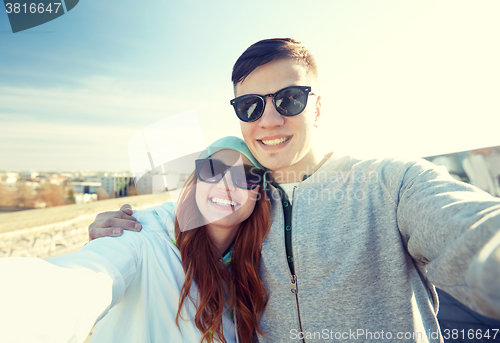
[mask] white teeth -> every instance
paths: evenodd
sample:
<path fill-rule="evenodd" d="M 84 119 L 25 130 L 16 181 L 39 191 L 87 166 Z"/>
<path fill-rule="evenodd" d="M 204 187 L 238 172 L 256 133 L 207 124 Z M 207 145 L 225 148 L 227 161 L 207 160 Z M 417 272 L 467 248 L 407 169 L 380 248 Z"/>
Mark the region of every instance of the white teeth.
<path fill-rule="evenodd" d="M 225 199 L 215 198 L 215 197 L 210 199 L 212 202 L 223 206 L 236 206 L 236 203 L 233 201 L 232 201 Z"/>
<path fill-rule="evenodd" d="M 265 145 L 276 145 L 284 142 L 288 140 L 290 138 L 286 137 L 281 138 L 272 140 L 262 140 L 262 143 Z"/>

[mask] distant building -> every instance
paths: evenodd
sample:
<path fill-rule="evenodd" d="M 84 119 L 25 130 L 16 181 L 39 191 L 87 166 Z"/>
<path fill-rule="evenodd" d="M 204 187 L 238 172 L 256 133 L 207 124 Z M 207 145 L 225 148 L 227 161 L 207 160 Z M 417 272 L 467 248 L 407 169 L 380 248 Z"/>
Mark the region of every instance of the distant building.
<path fill-rule="evenodd" d="M 76 193 L 89 194 L 96 194 L 98 190 L 102 185 L 101 182 L 71 182 L 71 186 L 73 187 L 73 191 L 76 195 Z"/>
<path fill-rule="evenodd" d="M 107 193 L 111 197 L 120 197 L 127 196 L 130 186 L 134 185 L 132 175 L 128 173 L 115 173 L 110 175 L 106 173 L 101 178 L 102 187 Z"/>
<path fill-rule="evenodd" d="M 500 146 L 491 147 L 441 155 L 426 157 L 424 158 L 438 165 L 445 166 L 450 174 L 457 179 L 471 184 L 489 193 L 494 196 L 500 197 Z"/>
<path fill-rule="evenodd" d="M 31 179 L 31 172 L 19 172 L 19 178 L 22 179 L 27 180 Z"/>
<path fill-rule="evenodd" d="M 76 179 L 75 174 L 76 173 L 65 172 L 64 172 L 60 173 L 61 178 L 62 177 L 66 177 L 67 181 L 72 181 Z"/>
<path fill-rule="evenodd" d="M 7 172 L 9 173 L 6 173 L 6 178 L 5 182 L 6 184 L 11 186 L 15 184 L 20 177 L 18 173 L 11 172 Z"/>
<path fill-rule="evenodd" d="M 73 196 L 76 204 L 88 203 L 94 201 L 98 200 L 97 192 L 101 187 L 101 182 L 70 182 L 73 189 Z"/>
<path fill-rule="evenodd" d="M 49 183 L 58 186 L 64 184 L 67 180 L 67 178 L 65 177 L 58 176 L 54 176 L 49 178 Z"/>
<path fill-rule="evenodd" d="M 75 204 L 81 204 L 93 202 L 98 200 L 98 196 L 97 194 L 81 193 L 75 193 L 74 192 L 73 197 L 75 201 Z"/>

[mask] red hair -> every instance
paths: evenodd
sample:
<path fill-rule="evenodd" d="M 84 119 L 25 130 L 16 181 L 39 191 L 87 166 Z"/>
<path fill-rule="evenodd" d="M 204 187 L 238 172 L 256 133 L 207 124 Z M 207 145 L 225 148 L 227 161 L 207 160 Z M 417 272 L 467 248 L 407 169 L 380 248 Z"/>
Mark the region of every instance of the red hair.
<path fill-rule="evenodd" d="M 206 230 L 202 216 L 197 207 L 195 197 L 197 178 L 194 172 L 188 178 L 179 196 L 179 204 L 176 211 L 175 230 L 176 240 L 182 256 L 182 263 L 185 274 L 185 280 L 181 293 L 176 319 L 177 326 L 182 305 L 188 297 L 193 301 L 189 295 L 193 280 L 199 289 L 199 303 L 195 317 L 195 325 L 203 334 L 201 342 L 210 342 L 215 339 L 224 343 L 222 319 L 225 311 L 233 309 L 237 325 L 237 332 L 242 343 L 251 342 L 255 331 L 262 334 L 258 327 L 259 319 L 268 301 L 268 296 L 258 274 L 258 267 L 263 241 L 270 228 L 271 222 L 271 209 L 269 200 L 261 185 L 259 191 L 254 211 L 246 221 L 242 222 L 235 238 L 230 266 L 230 271 L 223 262 L 221 253 L 211 240 Z M 185 232 L 180 228 L 190 228 Z M 226 303 L 230 308 L 223 308 Z"/>

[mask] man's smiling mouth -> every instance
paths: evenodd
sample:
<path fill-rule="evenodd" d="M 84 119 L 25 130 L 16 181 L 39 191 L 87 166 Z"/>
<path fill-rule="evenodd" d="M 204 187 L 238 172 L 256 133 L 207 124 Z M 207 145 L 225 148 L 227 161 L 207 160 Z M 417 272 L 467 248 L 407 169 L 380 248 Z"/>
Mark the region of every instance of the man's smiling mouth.
<path fill-rule="evenodd" d="M 267 146 L 272 146 L 280 144 L 285 142 L 289 140 L 291 138 L 289 137 L 284 137 L 280 138 L 271 140 L 261 140 L 262 143 Z"/>

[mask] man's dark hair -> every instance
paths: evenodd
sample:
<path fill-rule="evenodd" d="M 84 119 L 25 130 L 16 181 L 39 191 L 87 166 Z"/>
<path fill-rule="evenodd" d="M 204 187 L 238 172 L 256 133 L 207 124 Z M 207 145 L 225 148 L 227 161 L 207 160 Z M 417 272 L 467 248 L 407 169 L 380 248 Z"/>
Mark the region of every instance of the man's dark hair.
<path fill-rule="evenodd" d="M 246 77 L 258 67 L 266 64 L 272 61 L 283 59 L 291 59 L 299 63 L 305 68 L 307 77 L 317 82 L 317 65 L 310 51 L 298 41 L 292 38 L 274 38 L 259 41 L 250 46 L 238 59 L 233 67 L 232 80 L 234 87 L 238 83 L 244 81 Z"/>

